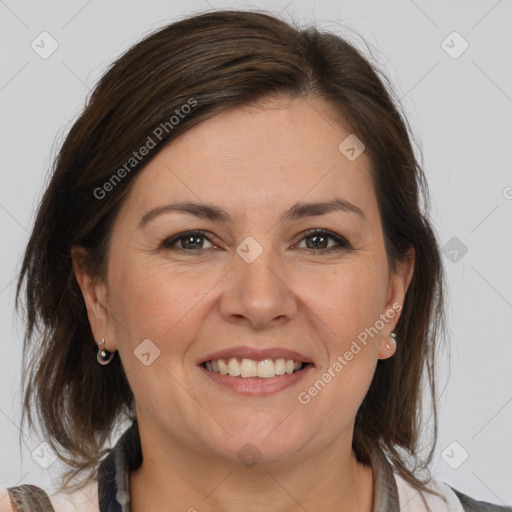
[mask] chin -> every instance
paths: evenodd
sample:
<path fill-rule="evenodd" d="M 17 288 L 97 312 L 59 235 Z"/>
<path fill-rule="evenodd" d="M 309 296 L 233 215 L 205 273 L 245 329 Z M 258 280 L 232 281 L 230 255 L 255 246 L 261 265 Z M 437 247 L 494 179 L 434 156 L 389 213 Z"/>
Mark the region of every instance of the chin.
<path fill-rule="evenodd" d="M 242 425 L 234 423 L 225 426 L 227 431 L 234 434 L 230 436 L 223 429 L 220 438 L 212 442 L 211 437 L 204 443 L 210 446 L 211 451 L 217 453 L 220 457 L 225 458 L 232 463 L 241 463 L 251 468 L 255 463 L 262 464 L 278 462 L 297 456 L 314 436 L 299 431 L 300 425 L 290 426 L 289 422 L 281 418 L 277 419 L 273 417 L 264 423 L 260 417 L 255 424 L 246 422 Z"/>

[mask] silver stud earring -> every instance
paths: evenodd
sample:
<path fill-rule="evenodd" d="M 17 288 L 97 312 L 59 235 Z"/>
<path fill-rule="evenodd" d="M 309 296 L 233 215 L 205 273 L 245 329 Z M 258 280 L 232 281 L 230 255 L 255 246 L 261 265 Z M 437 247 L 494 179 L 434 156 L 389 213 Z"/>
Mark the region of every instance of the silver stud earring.
<path fill-rule="evenodd" d="M 102 345 L 104 345 L 105 341 L 104 337 L 100 342 L 97 343 L 98 347 L 97 360 L 99 364 L 104 365 L 108 365 L 112 360 L 115 354 L 115 352 L 110 352 L 104 348 L 102 348 Z"/>
<path fill-rule="evenodd" d="M 391 332 L 390 334 L 391 342 L 392 340 L 394 350 L 396 350 L 397 345 L 396 340 L 396 334 L 393 332 Z M 391 346 L 388 341 L 385 346 L 386 346 L 390 351 L 392 347 Z"/>

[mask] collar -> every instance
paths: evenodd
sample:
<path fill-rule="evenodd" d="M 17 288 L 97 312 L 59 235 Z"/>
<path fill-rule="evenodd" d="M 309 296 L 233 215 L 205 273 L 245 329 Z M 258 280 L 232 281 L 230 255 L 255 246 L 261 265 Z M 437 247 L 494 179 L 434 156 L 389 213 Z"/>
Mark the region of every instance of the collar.
<path fill-rule="evenodd" d="M 139 468 L 142 463 L 142 452 L 137 422 L 135 419 L 132 424 L 124 433 L 111 451 L 101 464 L 98 473 L 98 495 L 100 512 L 131 512 L 129 488 L 129 473 Z M 374 447 L 370 455 L 370 463 L 374 477 L 374 489 L 373 512 L 400 512 L 398 491 L 396 481 L 391 464 L 380 447 Z"/>

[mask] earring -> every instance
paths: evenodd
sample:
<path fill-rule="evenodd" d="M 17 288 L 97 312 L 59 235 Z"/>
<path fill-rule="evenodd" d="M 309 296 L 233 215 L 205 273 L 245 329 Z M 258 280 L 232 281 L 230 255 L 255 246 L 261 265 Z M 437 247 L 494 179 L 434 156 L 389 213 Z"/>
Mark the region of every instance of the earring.
<path fill-rule="evenodd" d="M 104 365 L 108 365 L 112 360 L 115 354 L 115 352 L 110 352 L 104 348 L 102 350 L 101 345 L 104 345 L 105 341 L 104 337 L 100 342 L 97 343 L 98 347 L 97 360 L 99 364 Z"/>
<path fill-rule="evenodd" d="M 390 334 L 391 342 L 392 340 L 394 350 L 396 350 L 397 345 L 396 340 L 396 333 L 392 332 Z M 391 346 L 388 342 L 385 345 L 390 351 L 392 347 Z"/>

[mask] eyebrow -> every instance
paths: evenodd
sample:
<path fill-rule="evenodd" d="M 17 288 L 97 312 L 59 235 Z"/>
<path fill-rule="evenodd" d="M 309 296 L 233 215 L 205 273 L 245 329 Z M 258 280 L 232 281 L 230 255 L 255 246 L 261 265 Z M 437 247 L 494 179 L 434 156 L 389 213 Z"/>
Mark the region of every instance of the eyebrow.
<path fill-rule="evenodd" d="M 214 205 L 203 203 L 188 202 L 179 202 L 157 207 L 144 214 L 139 223 L 138 228 L 142 228 L 151 220 L 160 215 L 171 212 L 181 212 L 189 214 L 198 218 L 216 222 L 229 223 L 232 221 L 231 216 L 224 210 Z M 356 214 L 366 220 L 364 212 L 356 205 L 339 197 L 327 202 L 297 203 L 281 215 L 280 222 L 287 222 L 313 216 L 319 216 L 336 211 L 341 211 Z"/>

